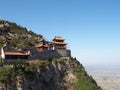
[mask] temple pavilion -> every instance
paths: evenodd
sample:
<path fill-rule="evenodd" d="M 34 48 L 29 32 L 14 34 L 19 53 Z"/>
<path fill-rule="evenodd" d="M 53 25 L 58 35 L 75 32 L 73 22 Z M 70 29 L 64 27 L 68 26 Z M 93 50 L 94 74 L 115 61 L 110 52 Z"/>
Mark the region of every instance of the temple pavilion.
<path fill-rule="evenodd" d="M 5 59 L 28 59 L 30 54 L 30 53 L 26 51 L 27 52 L 23 51 L 25 52 L 22 51 L 22 52 L 17 51 L 19 52 L 5 52 Z"/>
<path fill-rule="evenodd" d="M 66 48 L 67 43 L 63 42 L 65 41 L 65 39 L 59 36 L 55 36 L 53 40 L 53 43 L 54 49 L 66 49 L 67 47 Z"/>
<path fill-rule="evenodd" d="M 23 59 L 21 60 L 25 59 L 29 59 L 30 53 L 30 51 L 7 51 L 4 49 L 5 47 L 4 48 L 2 47 L 1 46 L 0 53 L 1 51 L 0 55 L 2 59 L 7 60 L 14 60 Z"/>
<path fill-rule="evenodd" d="M 40 52 L 47 51 L 49 46 L 48 45 L 47 41 L 44 39 L 42 34 L 39 34 L 38 36 L 37 45 L 35 47 L 39 53 Z"/>

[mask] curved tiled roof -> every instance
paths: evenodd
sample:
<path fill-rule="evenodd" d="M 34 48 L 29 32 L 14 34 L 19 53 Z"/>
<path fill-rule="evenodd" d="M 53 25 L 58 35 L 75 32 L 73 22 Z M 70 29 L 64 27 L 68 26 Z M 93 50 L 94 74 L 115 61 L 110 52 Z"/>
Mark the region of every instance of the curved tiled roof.
<path fill-rule="evenodd" d="M 65 40 L 65 39 L 59 36 L 55 36 L 53 40 L 53 41 L 56 40 Z"/>
<path fill-rule="evenodd" d="M 42 47 L 48 47 L 48 45 L 39 44 L 39 45 L 34 46 L 37 48 L 40 47 L 44 46 Z"/>
<path fill-rule="evenodd" d="M 59 44 L 66 45 L 68 43 L 62 42 L 53 42 L 53 44 Z"/>
<path fill-rule="evenodd" d="M 29 55 L 29 53 L 25 52 L 5 52 L 5 55 Z"/>

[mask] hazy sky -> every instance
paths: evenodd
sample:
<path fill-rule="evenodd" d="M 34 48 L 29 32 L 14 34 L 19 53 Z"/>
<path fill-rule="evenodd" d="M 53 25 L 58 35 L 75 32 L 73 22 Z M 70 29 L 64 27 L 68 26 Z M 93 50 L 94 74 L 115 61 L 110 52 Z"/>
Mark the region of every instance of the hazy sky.
<path fill-rule="evenodd" d="M 105 64 L 110 65 L 112 64 L 117 65 L 115 64 L 120 64 L 120 0 L 0 0 L 0 16 L 5 20 L 12 21 L 10 22 L 15 22 L 20 25 L 28 28 L 37 33 L 41 33 L 45 35 L 43 36 L 49 40 L 51 40 L 55 35 L 64 37 L 68 43 L 68 48 L 72 50 L 72 55 L 73 57 L 77 57 L 81 63 L 85 65 L 100 64 Z"/>

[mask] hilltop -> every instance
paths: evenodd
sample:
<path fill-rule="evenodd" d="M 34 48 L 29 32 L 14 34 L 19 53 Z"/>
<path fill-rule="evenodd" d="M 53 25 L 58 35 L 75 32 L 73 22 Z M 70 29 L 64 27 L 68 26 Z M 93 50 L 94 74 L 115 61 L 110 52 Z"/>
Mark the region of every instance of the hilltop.
<path fill-rule="evenodd" d="M 29 46 L 34 46 L 37 39 L 37 34 L 35 33 L 30 30 L 29 30 L 26 28 L 16 24 L 17 23 L 13 23 L 8 21 L 1 20 L 3 21 L 0 21 L 0 25 L 7 23 L 9 26 L 9 31 L 0 35 L 0 46 L 2 46 L 5 41 L 6 40 L 11 39 L 11 44 L 10 42 L 11 47 L 15 47 L 13 48 L 17 47 L 21 47 L 19 48 Z"/>

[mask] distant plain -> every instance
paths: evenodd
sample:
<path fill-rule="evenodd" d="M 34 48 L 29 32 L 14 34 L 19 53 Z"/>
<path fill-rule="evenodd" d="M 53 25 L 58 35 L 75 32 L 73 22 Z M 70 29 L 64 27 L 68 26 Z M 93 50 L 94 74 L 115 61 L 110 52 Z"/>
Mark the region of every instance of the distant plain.
<path fill-rule="evenodd" d="M 89 75 L 93 76 L 94 80 L 95 79 L 99 86 L 100 86 L 104 89 L 102 90 L 120 90 L 120 66 L 110 66 L 112 65 L 108 66 L 99 66 L 95 65 L 97 66 L 87 66 L 86 69 L 89 74 Z"/>

